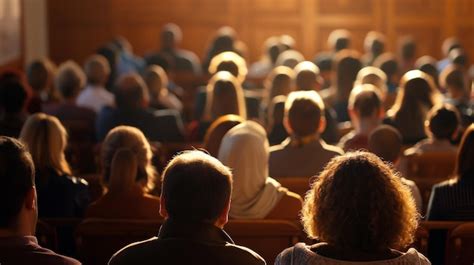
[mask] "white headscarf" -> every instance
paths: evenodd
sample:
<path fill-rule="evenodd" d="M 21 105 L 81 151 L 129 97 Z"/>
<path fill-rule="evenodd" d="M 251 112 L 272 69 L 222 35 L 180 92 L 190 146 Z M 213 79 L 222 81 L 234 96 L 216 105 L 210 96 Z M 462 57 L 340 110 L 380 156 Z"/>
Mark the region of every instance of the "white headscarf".
<path fill-rule="evenodd" d="M 266 217 L 280 200 L 287 191 L 287 189 L 281 187 L 280 183 L 268 176 L 268 168 L 269 146 L 265 130 L 258 123 L 251 121 L 246 121 L 236 126 L 226 133 L 223 139 L 219 150 L 218 157 L 221 162 L 232 169 L 233 173 L 233 191 L 231 200 L 230 217 L 238 219 L 261 219 Z"/>

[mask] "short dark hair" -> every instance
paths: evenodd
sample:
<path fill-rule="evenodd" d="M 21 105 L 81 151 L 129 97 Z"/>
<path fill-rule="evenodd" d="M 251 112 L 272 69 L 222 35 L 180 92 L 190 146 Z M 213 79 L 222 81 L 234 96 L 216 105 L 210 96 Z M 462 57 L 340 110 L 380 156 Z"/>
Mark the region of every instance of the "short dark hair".
<path fill-rule="evenodd" d="M 35 171 L 32 159 L 25 146 L 16 139 L 4 136 L 0 136 L 0 213 L 0 228 L 8 228 L 13 225 L 21 209 L 28 191 L 34 186 L 34 181 Z"/>
<path fill-rule="evenodd" d="M 285 104 L 285 118 L 286 116 L 294 134 L 299 137 L 307 136 L 315 133 L 318 131 L 322 117 L 324 117 L 324 104 L 319 94 L 315 91 L 296 91 L 290 93 Z"/>
<path fill-rule="evenodd" d="M 449 90 L 453 89 L 459 91 L 464 91 L 466 87 L 466 82 L 465 77 L 463 71 L 460 66 L 459 66 L 452 64 L 448 66 L 441 72 L 439 79 L 439 81 L 442 87 L 447 89 Z"/>
<path fill-rule="evenodd" d="M 197 222 L 215 222 L 223 211 L 230 199 L 232 187 L 232 174 L 228 168 L 215 158 L 201 151 L 194 150 L 184 152 L 174 157 L 164 170 L 162 178 L 162 192 L 161 196 L 165 201 L 165 207 L 170 218 L 174 219 Z"/>
<path fill-rule="evenodd" d="M 374 113 L 378 113 L 382 107 L 382 103 L 381 99 L 374 86 L 369 84 L 365 84 L 363 85 L 357 86 L 352 90 L 350 95 L 348 104 L 349 108 L 355 110 L 360 118 L 366 118 L 371 117 Z"/>
<path fill-rule="evenodd" d="M 126 74 L 122 76 L 118 79 L 117 83 L 113 92 L 115 97 L 117 108 L 122 109 L 133 109 L 138 108 L 143 100 L 148 100 L 149 95 L 147 90 L 146 85 L 141 77 L 137 74 Z"/>
<path fill-rule="evenodd" d="M 45 88 L 48 84 L 48 69 L 44 60 L 34 60 L 27 68 L 27 72 L 26 70 L 28 82 L 32 89 L 36 91 L 40 91 Z"/>
<path fill-rule="evenodd" d="M 431 109 L 427 116 L 428 128 L 435 138 L 440 139 L 445 139 L 450 140 L 453 136 L 457 129 L 460 123 L 460 117 L 459 113 L 453 106 L 446 104 L 440 106 L 436 106 Z"/>
<path fill-rule="evenodd" d="M 4 112 L 9 113 L 17 113 L 21 112 L 27 99 L 27 93 L 26 89 L 22 83 L 18 80 L 11 78 L 6 75 L 2 75 L 0 78 L 0 108 L 2 108 Z"/>

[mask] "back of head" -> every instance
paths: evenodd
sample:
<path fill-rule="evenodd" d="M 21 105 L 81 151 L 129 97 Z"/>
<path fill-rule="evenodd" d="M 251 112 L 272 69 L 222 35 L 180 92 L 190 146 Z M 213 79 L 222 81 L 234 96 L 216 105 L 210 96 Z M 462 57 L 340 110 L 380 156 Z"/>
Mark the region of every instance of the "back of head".
<path fill-rule="evenodd" d="M 216 159 L 200 151 L 194 150 L 192 151 L 186 151 L 174 157 L 169 163 L 163 172 L 162 183 L 162 192 L 161 196 L 170 219 L 187 222 L 203 222 L 214 223 L 219 217 L 230 200 L 232 189 L 232 175 L 229 169 Z"/>
<path fill-rule="evenodd" d="M 25 146 L 15 139 L 10 137 L 0 136 L 0 179 L 1 183 L 0 188 L 0 216 L 0 229 L 4 229 L 15 228 L 15 224 L 18 216 L 23 206 L 27 194 L 35 184 L 34 179 L 35 175 L 35 171 L 32 159 Z"/>
<path fill-rule="evenodd" d="M 285 111 L 285 104 L 287 97 L 283 95 L 282 95 L 274 97 L 271 101 L 268 107 L 268 123 L 270 130 L 274 125 L 279 124 L 283 124 L 284 115 Z"/>
<path fill-rule="evenodd" d="M 382 109 L 382 102 L 381 97 L 376 87 L 372 85 L 368 84 L 362 84 L 354 87 L 350 95 L 348 105 L 349 110 L 353 110 L 357 116 L 361 119 L 374 117 L 378 118 Z"/>
<path fill-rule="evenodd" d="M 222 116 L 213 122 L 207 131 L 204 140 L 204 147 L 209 153 L 212 157 L 217 157 L 218 153 L 221 143 L 222 139 L 227 132 L 235 126 L 245 121 L 243 118 L 237 115 L 230 114 Z"/>
<path fill-rule="evenodd" d="M 147 69 L 144 75 L 144 80 L 146 84 L 148 89 L 149 95 L 152 98 L 157 98 L 163 89 L 167 89 L 168 85 L 168 78 L 166 73 L 162 67 L 157 65 L 152 65 L 147 68 Z"/>
<path fill-rule="evenodd" d="M 49 75 L 47 67 L 44 60 L 36 60 L 31 63 L 27 67 L 26 71 L 28 82 L 32 89 L 39 92 L 47 88 L 49 80 Z"/>
<path fill-rule="evenodd" d="M 395 76 L 398 72 L 399 70 L 399 66 L 397 61 L 394 55 L 390 53 L 385 53 L 381 55 L 374 61 L 373 66 L 374 66 L 382 70 L 386 75 L 388 80 L 390 81 L 394 75 Z"/>
<path fill-rule="evenodd" d="M 324 117 L 324 104 L 319 94 L 315 91 L 297 91 L 289 94 L 289 95 L 285 104 L 285 116 L 291 129 L 293 135 L 297 137 L 303 137 L 316 134 L 320 128 L 321 119 Z"/>
<path fill-rule="evenodd" d="M 379 157 L 383 160 L 388 162 L 395 163 L 399 158 L 401 154 L 402 148 L 402 137 L 396 128 L 388 125 L 381 125 L 374 130 L 369 136 L 368 145 L 369 151 L 373 153 Z"/>
<path fill-rule="evenodd" d="M 20 80 L 16 80 L 13 78 L 8 78 L 5 73 L 4 75 L 0 76 L 0 111 L 4 111 L 5 113 L 12 114 L 20 113 L 22 111 L 28 96 L 26 89 Z"/>
<path fill-rule="evenodd" d="M 280 36 L 280 43 L 282 47 L 282 51 L 290 50 L 295 49 L 296 42 L 294 38 L 292 36 L 285 34 Z"/>
<path fill-rule="evenodd" d="M 364 47 L 366 51 L 371 53 L 375 55 L 379 55 L 383 53 L 385 48 L 385 37 L 382 33 L 374 31 L 369 31 L 364 40 Z"/>
<path fill-rule="evenodd" d="M 282 51 L 280 42 L 278 37 L 274 36 L 272 36 L 265 41 L 264 46 L 266 55 L 270 61 L 272 65 L 275 64 L 276 61 L 281 51 Z"/>
<path fill-rule="evenodd" d="M 460 115 L 456 108 L 450 105 L 446 104 L 444 105 L 440 105 L 433 107 L 427 115 L 427 120 L 426 118 L 425 124 L 429 130 L 429 134 L 433 135 L 437 139 L 453 140 L 454 135 L 457 131 L 460 123 Z"/>
<path fill-rule="evenodd" d="M 285 66 L 278 66 L 273 69 L 268 76 L 265 82 L 265 86 L 268 93 L 268 101 L 271 101 L 275 96 L 282 95 L 286 95 L 290 93 L 293 89 L 293 81 L 295 74 L 292 69 Z"/>
<path fill-rule="evenodd" d="M 439 78 L 440 84 L 441 87 L 449 91 L 454 92 L 465 92 L 466 90 L 466 81 L 464 73 L 461 67 L 454 64 L 451 64 L 446 67 L 441 73 Z"/>
<path fill-rule="evenodd" d="M 380 96 L 383 97 L 387 92 L 387 85 L 386 87 L 387 79 L 387 75 L 380 69 L 376 67 L 370 66 L 368 66 L 363 68 L 359 71 L 357 75 L 356 82 L 358 84 L 370 84 L 376 87 L 376 89 L 380 92 Z"/>
<path fill-rule="evenodd" d="M 455 172 L 458 178 L 462 180 L 470 181 L 474 181 L 474 124 L 471 124 L 465 131 L 462 138 L 459 148 L 456 161 Z"/>
<path fill-rule="evenodd" d="M 289 50 L 283 51 L 278 57 L 276 62 L 276 66 L 285 66 L 293 69 L 297 64 L 305 60 L 303 55 L 299 52 L 295 50 Z"/>
<path fill-rule="evenodd" d="M 43 113 L 37 113 L 29 117 L 22 128 L 19 138 L 28 148 L 37 169 L 38 170 L 46 170 L 50 169 L 54 170 L 59 174 L 71 174 L 71 170 L 67 161 L 66 160 L 64 152 L 67 145 L 67 134 L 66 130 L 57 118 Z"/>
<path fill-rule="evenodd" d="M 417 211 L 409 189 L 401 181 L 395 174 L 390 167 L 373 154 L 366 152 L 354 152 L 333 158 L 328 164 L 312 185 L 310 192 L 307 194 L 302 212 L 302 218 L 305 229 L 312 238 L 318 236 L 321 241 L 342 250 L 370 253 L 375 253 L 381 251 L 388 251 L 392 248 L 402 248 L 413 242 L 414 233 L 418 225 L 417 218 Z"/>
<path fill-rule="evenodd" d="M 316 90 L 318 89 L 319 75 L 320 72 L 318 67 L 313 63 L 309 61 L 304 61 L 296 65 L 294 69 L 295 70 L 296 78 L 296 86 L 297 90 Z"/>
<path fill-rule="evenodd" d="M 399 56 L 404 60 L 414 60 L 416 55 L 416 44 L 414 39 L 410 36 L 406 36 L 402 38 L 401 39 L 399 43 Z"/>
<path fill-rule="evenodd" d="M 462 48 L 455 48 L 450 51 L 448 56 L 451 62 L 461 67 L 467 67 L 469 66 L 468 59 L 469 59 L 464 49 Z"/>
<path fill-rule="evenodd" d="M 449 52 L 454 49 L 462 47 L 459 41 L 456 37 L 449 37 L 444 40 L 441 49 L 442 47 L 442 51 L 445 56 L 448 56 Z"/>
<path fill-rule="evenodd" d="M 127 74 L 120 77 L 113 92 L 114 92 L 115 100 L 116 104 L 119 109 L 133 109 L 142 108 L 149 100 L 149 95 L 145 83 L 141 77 L 137 74 L 133 73 L 134 74 Z"/>
<path fill-rule="evenodd" d="M 84 67 L 84 71 L 87 77 L 87 82 L 93 85 L 104 85 L 106 82 L 110 73 L 110 66 L 107 60 L 104 56 L 97 54 L 87 57 Z"/>
<path fill-rule="evenodd" d="M 438 74 L 439 76 L 438 70 L 436 66 L 437 61 L 432 57 L 430 56 L 423 56 L 419 58 L 418 58 L 415 63 L 415 69 L 417 69 L 431 76 L 437 85 L 438 85 Z"/>
<path fill-rule="evenodd" d="M 362 62 L 361 64 L 359 53 L 355 51 L 351 50 L 342 50 L 336 54 L 334 61 L 334 65 L 336 74 L 333 83 L 337 89 L 337 97 L 342 100 L 347 100 L 352 89 L 353 85 L 358 73 L 362 67 Z"/>
<path fill-rule="evenodd" d="M 161 43 L 162 47 L 161 48 L 166 50 L 175 48 L 175 46 L 181 42 L 182 38 L 182 32 L 179 26 L 173 23 L 168 23 L 163 26 L 161 33 Z"/>
<path fill-rule="evenodd" d="M 137 159 L 135 153 L 131 150 L 127 148 L 119 148 L 115 153 L 112 160 L 111 167 L 110 182 L 109 180 L 108 191 L 110 193 L 119 194 L 123 195 L 132 189 L 137 185 L 135 181 L 137 173 L 138 165 Z"/>
<path fill-rule="evenodd" d="M 248 71 L 245 60 L 241 56 L 234 52 L 228 51 L 227 52 L 223 52 L 213 57 L 210 63 L 209 67 L 208 72 L 212 75 L 220 71 L 225 71 L 229 72 L 237 78 L 242 84 L 245 79 Z"/>
<path fill-rule="evenodd" d="M 336 52 L 337 52 L 344 49 L 348 49 L 350 47 L 351 39 L 351 35 L 349 31 L 344 29 L 338 29 L 331 32 L 328 38 L 328 48 Z"/>
<path fill-rule="evenodd" d="M 112 162 L 117 151 L 123 148 L 130 150 L 134 153 L 137 161 L 137 171 L 135 181 L 137 183 L 146 190 L 150 191 L 154 188 L 157 175 L 156 169 L 152 165 L 151 160 L 153 155 L 149 143 L 142 132 L 138 128 L 127 126 L 118 126 L 111 130 L 107 135 L 102 145 L 101 156 L 101 164 L 103 172 L 103 178 L 108 183 L 112 173 Z"/>
<path fill-rule="evenodd" d="M 62 97 L 66 99 L 75 98 L 83 87 L 84 87 L 86 79 L 84 73 L 78 64 L 72 61 L 68 61 L 61 64 L 58 69 L 55 80 L 55 85 L 57 89 L 61 92 Z"/>

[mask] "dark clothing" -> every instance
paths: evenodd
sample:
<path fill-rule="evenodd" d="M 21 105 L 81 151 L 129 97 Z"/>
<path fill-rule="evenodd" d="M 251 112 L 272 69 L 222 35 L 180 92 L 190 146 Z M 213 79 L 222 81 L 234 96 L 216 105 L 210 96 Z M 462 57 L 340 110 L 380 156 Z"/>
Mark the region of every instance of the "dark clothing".
<path fill-rule="evenodd" d="M 279 144 L 283 141 L 289 136 L 283 124 L 281 123 L 274 125 L 271 130 L 268 134 L 268 138 L 270 146 L 278 145 Z"/>
<path fill-rule="evenodd" d="M 339 136 L 338 121 L 336 112 L 332 108 L 326 107 L 324 111 L 326 122 L 326 127 L 321 136 L 322 139 L 329 144 L 336 144 L 339 140 Z"/>
<path fill-rule="evenodd" d="M 181 121 L 180 113 L 175 110 L 169 110 L 135 109 L 125 110 L 109 107 L 104 107 L 99 114 L 97 121 L 97 138 L 101 141 L 103 140 L 109 131 L 118 126 L 123 125 L 133 126 L 141 130 L 150 141 L 161 141 L 176 142 L 184 140 L 182 119 Z"/>
<path fill-rule="evenodd" d="M 59 175 L 54 169 L 40 170 L 36 170 L 36 187 L 38 199 L 38 209 L 40 218 L 55 218 L 82 217 L 90 201 L 89 198 L 88 183 L 83 179 L 67 175 Z"/>
<path fill-rule="evenodd" d="M 20 236 L 18 237 L 0 237 L 0 264 L 10 265 L 37 264 L 60 265 L 80 265 L 81 263 L 74 259 L 60 255 L 48 249 L 40 247 L 35 236 Z"/>
<path fill-rule="evenodd" d="M 22 113 L 18 113 L 20 114 L 4 114 L 3 118 L 0 118 L 0 135 L 2 136 L 6 136 L 16 138 L 18 138 L 22 128 L 28 116 Z"/>
<path fill-rule="evenodd" d="M 427 220 L 441 220 L 446 221 L 450 220 L 461 221 L 474 221 L 474 180 L 461 180 L 457 181 L 446 181 L 438 184 L 433 187 L 427 211 Z"/>
<path fill-rule="evenodd" d="M 167 68 L 164 64 L 168 63 L 170 69 L 178 72 L 191 72 L 196 75 L 201 75 L 201 68 L 199 60 L 197 56 L 193 53 L 189 51 L 180 49 L 174 49 L 172 50 L 163 50 L 157 53 L 151 54 L 145 57 L 145 60 L 148 66 L 154 64 L 161 66 L 166 69 Z"/>
<path fill-rule="evenodd" d="M 241 265 L 265 264 L 265 262 L 258 254 L 247 248 L 235 245 L 231 238 L 222 230 L 211 224 L 199 223 L 184 223 L 168 220 L 162 226 L 158 236 L 147 240 L 129 245 L 112 256 L 109 265 L 140 264 L 145 265 L 150 264 L 172 264 L 177 265 L 186 264 Z"/>
<path fill-rule="evenodd" d="M 419 122 L 415 119 L 408 121 L 401 121 L 391 117 L 386 117 L 383 121 L 383 123 L 394 127 L 399 131 L 402 136 L 402 141 L 404 145 L 413 145 L 426 138 L 427 137 L 425 131 L 423 122 Z"/>

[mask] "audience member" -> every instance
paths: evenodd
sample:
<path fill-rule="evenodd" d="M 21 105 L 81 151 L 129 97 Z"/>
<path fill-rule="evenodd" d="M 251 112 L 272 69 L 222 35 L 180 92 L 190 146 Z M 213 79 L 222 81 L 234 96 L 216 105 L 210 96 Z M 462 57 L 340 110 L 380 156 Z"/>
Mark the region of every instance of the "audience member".
<path fill-rule="evenodd" d="M 265 41 L 264 46 L 264 53 L 261 59 L 251 65 L 249 72 L 249 77 L 256 78 L 263 78 L 267 76 L 271 72 L 275 65 L 277 59 L 282 49 L 281 44 L 277 36 L 272 36 Z"/>
<path fill-rule="evenodd" d="M 59 255 L 48 249 L 44 248 L 39 245 L 35 234 L 38 212 L 38 204 L 35 186 L 35 171 L 32 159 L 26 148 L 18 141 L 12 138 L 0 136 L 0 177 L 2 184 L 0 187 L 0 259 L 3 264 L 24 264 L 77 265 L 82 264 L 78 261 L 64 256 Z"/>
<path fill-rule="evenodd" d="M 144 79 L 146 83 L 150 97 L 149 106 L 155 109 L 173 109 L 182 112 L 183 110 L 183 105 L 179 98 L 169 91 L 168 86 L 168 77 L 166 73 L 163 68 L 157 65 L 150 65 L 147 69 L 144 75 Z"/>
<path fill-rule="evenodd" d="M 387 83 L 388 93 L 387 97 L 395 98 L 397 94 L 398 87 L 400 79 L 400 72 L 399 65 L 394 55 L 390 53 L 385 53 L 381 55 L 374 61 L 373 66 L 374 66 L 382 70 L 386 74 L 387 78 Z"/>
<path fill-rule="evenodd" d="M 428 112 L 433 106 L 438 104 L 440 100 L 440 96 L 434 85 L 432 78 L 423 72 L 417 70 L 413 70 L 408 72 L 402 77 L 398 94 L 395 102 L 391 109 L 387 110 L 387 117 L 384 122 L 397 128 L 402 135 L 404 144 L 414 144 L 423 139 L 426 138 L 424 127 L 424 123 Z"/>
<path fill-rule="evenodd" d="M 30 113 L 36 113 L 42 111 L 42 105 L 48 103 L 54 102 L 58 100 L 58 98 L 54 98 L 54 91 L 52 83 L 53 83 L 52 63 L 46 59 L 41 60 L 36 60 L 29 64 L 26 70 L 27 79 L 29 84 L 31 88 L 31 96 L 28 102 L 27 107 L 27 111 Z"/>
<path fill-rule="evenodd" d="M 116 47 L 118 58 L 116 65 L 117 76 L 134 73 L 142 73 L 145 68 L 145 61 L 141 58 L 137 56 L 133 53 L 133 48 L 130 42 L 126 38 L 122 36 L 117 36 L 111 43 Z"/>
<path fill-rule="evenodd" d="M 237 49 L 236 45 L 237 41 L 237 35 L 236 31 L 232 28 L 228 26 L 225 26 L 218 29 L 209 47 L 202 63 L 202 68 L 203 66 L 204 71 L 208 71 L 211 60 L 217 55 L 223 52 L 229 51 L 237 53 L 240 55 L 242 55 Z"/>
<path fill-rule="evenodd" d="M 299 52 L 295 50 L 291 49 L 281 52 L 277 59 L 275 66 L 285 66 L 293 69 L 297 64 L 304 61 L 305 59 L 303 55 Z"/>
<path fill-rule="evenodd" d="M 225 265 L 241 265 L 265 264 L 264 260 L 256 253 L 251 250 L 241 246 L 237 246 L 223 229 L 224 225 L 228 222 L 228 218 L 232 195 L 232 174 L 229 169 L 216 159 L 202 152 L 196 151 L 187 151 L 173 158 L 164 171 L 162 181 L 162 192 L 160 204 L 160 214 L 166 219 L 157 236 L 141 242 L 134 243 L 117 252 L 109 261 L 109 265 L 134 264 L 154 264 L 158 261 L 164 264 L 174 264 L 178 265 L 191 263 Z"/>
<path fill-rule="evenodd" d="M 393 105 L 394 97 L 387 97 L 388 93 L 387 82 L 387 77 L 385 73 L 380 69 L 372 66 L 368 66 L 361 69 L 358 73 L 356 78 L 355 85 L 365 84 L 369 84 L 374 86 L 379 93 L 380 98 L 382 101 L 384 109 L 387 109 Z"/>
<path fill-rule="evenodd" d="M 105 86 L 109 76 L 110 72 L 110 67 L 108 62 L 104 56 L 96 54 L 89 57 L 86 61 L 84 66 L 84 70 L 87 78 L 87 84 L 85 88 L 80 93 L 76 100 L 76 104 L 79 106 L 88 108 L 94 110 L 97 114 L 105 106 L 114 106 L 114 98 L 113 94 L 108 91 Z"/>
<path fill-rule="evenodd" d="M 332 157 L 342 154 L 342 150 L 336 147 L 327 144 L 321 139 L 320 134 L 324 130 L 326 122 L 324 116 L 324 103 L 316 91 L 297 91 L 290 94 L 285 104 L 284 121 L 285 129 L 289 132 L 290 136 L 280 144 L 272 147 L 270 150 L 269 167 L 269 173 L 271 177 L 310 177 L 318 174 Z"/>
<path fill-rule="evenodd" d="M 102 156 L 103 177 L 107 184 L 107 193 L 89 206 L 86 212 L 86 217 L 91 218 L 142 219 L 160 219 L 157 209 L 160 198 L 147 194 L 155 188 L 157 173 L 155 169 L 151 164 L 152 152 L 149 144 L 142 132 L 135 128 L 127 126 L 119 126 L 110 131 L 104 142 Z"/>
<path fill-rule="evenodd" d="M 470 125 L 465 132 L 462 138 L 457 157 L 454 174 L 455 178 L 438 184 L 433 187 L 428 207 L 426 220 L 445 220 L 468 221 L 474 220 L 474 134 L 474 125 Z"/>
<path fill-rule="evenodd" d="M 439 152 L 451 152 L 455 153 L 457 151 L 457 147 L 450 142 L 455 139 L 459 128 L 460 120 L 459 114 L 455 107 L 446 104 L 444 105 L 435 106 L 428 112 L 426 120 L 424 125 L 425 125 L 426 134 L 428 138 L 420 141 L 411 148 L 407 149 L 405 152 L 405 156 L 416 153 Z"/>
<path fill-rule="evenodd" d="M 402 138 L 400 134 L 394 127 L 387 125 L 381 125 L 374 130 L 369 136 L 368 143 L 368 150 L 376 155 L 386 162 L 392 164 L 394 168 L 400 167 L 401 160 L 402 154 Z M 401 175 L 399 175 L 402 183 L 408 187 L 414 200 L 417 209 L 420 214 L 423 208 L 423 203 L 421 195 L 419 190 L 415 182 L 411 180 L 406 179 Z"/>
<path fill-rule="evenodd" d="M 215 120 L 210 126 L 205 135 L 204 140 L 204 149 L 212 156 L 217 158 L 219 149 L 224 136 L 229 130 L 245 121 L 242 117 L 234 114 L 227 114 L 229 115 L 224 115 Z"/>
<path fill-rule="evenodd" d="M 452 63 L 451 59 L 449 58 L 449 54 L 451 50 L 462 47 L 458 39 L 454 37 L 449 37 L 444 40 L 441 48 L 444 57 L 442 60 L 438 61 L 437 66 L 438 72 L 442 72 L 446 66 L 447 66 Z"/>
<path fill-rule="evenodd" d="M 320 74 L 323 80 L 323 85 L 322 83 L 321 89 L 326 89 L 331 87 L 332 83 L 331 84 L 331 80 L 333 73 L 333 57 L 332 53 L 331 55 L 324 53 L 320 53 L 313 61 L 313 62 L 320 70 Z"/>
<path fill-rule="evenodd" d="M 369 84 L 365 84 L 363 85 L 359 85 L 354 87 L 349 98 L 348 110 L 354 130 L 353 130 L 340 139 L 339 146 L 345 151 L 363 149 L 368 149 L 368 139 L 371 132 L 382 123 L 384 116 L 384 112 L 380 95 L 376 87 Z"/>
<path fill-rule="evenodd" d="M 184 137 L 182 121 L 178 112 L 174 110 L 156 110 L 148 108 L 149 96 L 146 86 L 142 78 L 136 74 L 128 74 L 121 77 L 118 81 L 114 92 L 116 107 L 104 107 L 98 115 L 97 123 L 97 138 L 102 141 L 109 131 L 119 125 L 126 125 L 135 127 L 141 130 L 150 141 L 182 141 Z"/>
<path fill-rule="evenodd" d="M 411 247 L 406 253 L 398 250 L 408 246 L 413 242 L 416 229 L 418 225 L 416 209 L 408 190 L 388 165 L 384 163 L 375 155 L 364 152 L 356 152 L 333 158 L 314 183 L 306 197 L 302 214 L 302 219 L 306 232 L 313 238 L 317 238 L 319 242 L 313 245 L 299 243 L 279 254 L 275 262 L 276 265 L 293 264 L 380 264 L 413 264 L 426 265 L 430 264 L 429 260 L 416 250 Z"/>
<path fill-rule="evenodd" d="M 85 180 L 73 176 L 69 164 L 66 160 L 64 152 L 68 142 L 67 132 L 58 119 L 43 113 L 38 113 L 29 117 L 22 130 L 19 138 L 28 148 L 36 168 L 35 177 L 36 188 L 39 200 L 38 204 L 39 210 L 39 217 L 82 217 L 86 208 L 89 203 L 89 197 L 88 184 Z"/>
<path fill-rule="evenodd" d="M 362 56 L 361 61 L 363 66 L 372 66 L 377 58 L 379 56 L 384 53 L 385 49 L 385 43 L 386 39 L 384 35 L 382 33 L 375 31 L 372 31 L 368 32 L 364 40 L 364 46 L 365 54 Z"/>
<path fill-rule="evenodd" d="M 442 91 L 444 93 L 443 89 L 439 84 L 439 74 L 438 70 L 436 66 L 436 59 L 430 56 L 423 56 L 419 58 L 418 58 L 415 63 L 415 69 L 417 69 L 431 76 L 436 85 L 436 87 Z"/>
<path fill-rule="evenodd" d="M 108 62 L 110 69 L 110 73 L 108 77 L 108 79 L 106 83 L 106 88 L 110 89 L 111 88 L 112 88 L 118 75 L 117 70 L 117 65 L 119 58 L 119 50 L 115 45 L 110 42 L 109 42 L 98 48 L 96 54 L 104 56 Z"/>
<path fill-rule="evenodd" d="M 415 63 L 416 59 L 417 47 L 416 43 L 413 37 L 409 36 L 403 36 L 399 41 L 398 53 L 400 69 L 400 73 L 403 74 L 411 70 L 415 70 Z"/>
<path fill-rule="evenodd" d="M 302 201 L 300 196 L 289 191 L 274 179 L 268 176 L 268 169 L 269 147 L 265 130 L 259 124 L 252 121 L 246 121 L 236 126 L 226 133 L 222 141 L 218 154 L 218 158 L 225 165 L 232 168 L 234 177 L 233 186 L 234 193 L 231 198 L 231 204 L 229 216 L 236 219 L 283 219 L 296 220 L 301 209 L 301 205 Z"/>
<path fill-rule="evenodd" d="M 28 116 L 24 109 L 27 98 L 27 90 L 21 81 L 19 76 L 14 73 L 6 72 L 0 75 L 0 135 L 17 138 Z"/>
<path fill-rule="evenodd" d="M 281 143 L 288 137 L 288 133 L 285 128 L 283 121 L 284 120 L 285 104 L 287 97 L 282 95 L 281 96 L 277 96 L 273 98 L 273 99 L 270 103 L 268 113 L 268 123 L 267 125 L 268 139 L 270 146 L 277 145 Z"/>
<path fill-rule="evenodd" d="M 295 73 L 292 69 L 284 66 L 278 66 L 273 69 L 269 74 L 266 79 L 264 84 L 265 88 L 265 92 L 264 99 L 261 105 L 262 113 L 260 116 L 261 120 L 267 121 L 268 117 L 268 108 L 270 104 L 274 97 L 284 95 L 282 96 L 286 96 L 295 89 L 294 86 Z"/>

